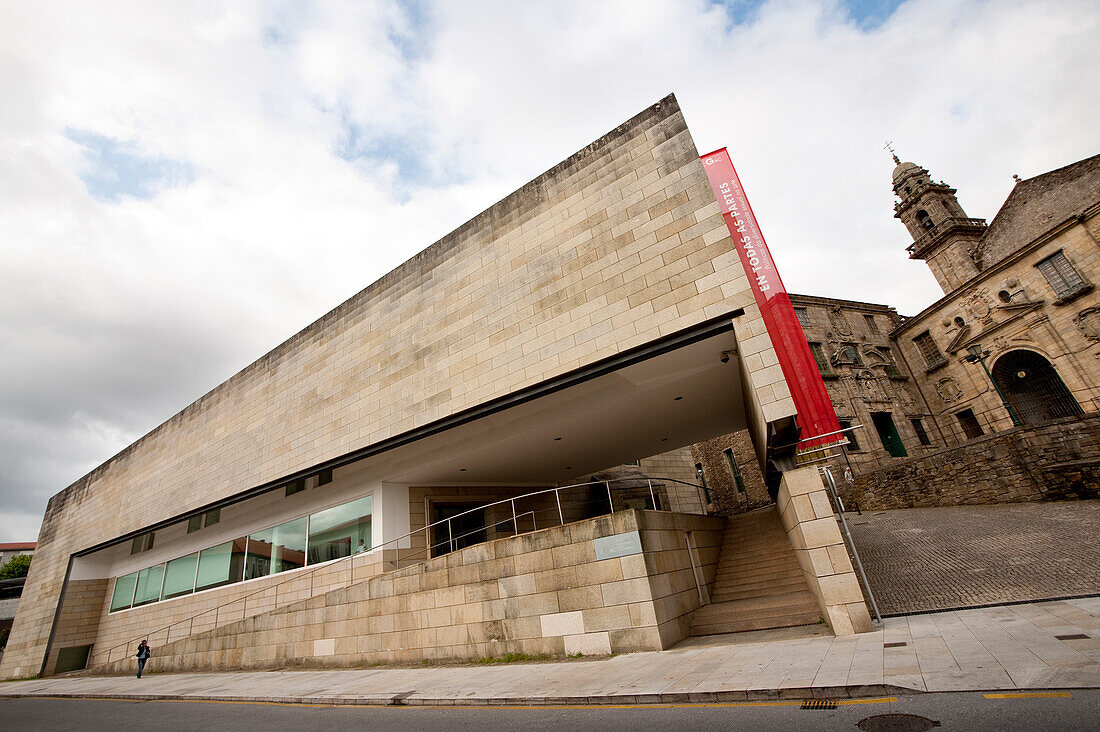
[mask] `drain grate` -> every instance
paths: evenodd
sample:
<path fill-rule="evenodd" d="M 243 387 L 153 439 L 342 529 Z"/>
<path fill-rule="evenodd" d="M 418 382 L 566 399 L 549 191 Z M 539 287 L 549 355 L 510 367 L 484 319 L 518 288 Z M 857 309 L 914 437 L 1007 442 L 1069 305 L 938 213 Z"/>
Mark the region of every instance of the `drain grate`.
<path fill-rule="evenodd" d="M 892 642 L 884 643 L 883 646 L 885 648 L 890 648 L 903 647 L 907 646 L 907 642 L 901 641 L 903 642 Z"/>
<path fill-rule="evenodd" d="M 1058 640 L 1062 641 L 1071 640 L 1080 640 L 1089 639 L 1090 636 L 1083 634 L 1077 633 L 1079 634 L 1057 635 L 1053 637 Z"/>
<path fill-rule="evenodd" d="M 808 710 L 832 710 L 837 709 L 837 701 L 828 699 L 815 699 L 804 701 L 799 709 Z"/>
<path fill-rule="evenodd" d="M 908 714 L 885 714 L 865 718 L 856 725 L 864 732 L 924 732 L 940 726 L 940 722 L 916 715 Z"/>

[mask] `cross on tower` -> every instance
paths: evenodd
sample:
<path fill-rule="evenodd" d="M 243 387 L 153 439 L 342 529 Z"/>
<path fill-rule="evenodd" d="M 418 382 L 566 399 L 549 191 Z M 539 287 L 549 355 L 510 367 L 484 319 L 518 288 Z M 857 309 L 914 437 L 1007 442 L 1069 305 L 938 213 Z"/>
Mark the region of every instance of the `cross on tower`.
<path fill-rule="evenodd" d="M 891 154 L 895 163 L 896 164 L 900 164 L 900 160 L 897 155 L 892 145 L 892 141 L 887 141 L 885 145 L 884 144 L 884 149 L 888 150 Z"/>

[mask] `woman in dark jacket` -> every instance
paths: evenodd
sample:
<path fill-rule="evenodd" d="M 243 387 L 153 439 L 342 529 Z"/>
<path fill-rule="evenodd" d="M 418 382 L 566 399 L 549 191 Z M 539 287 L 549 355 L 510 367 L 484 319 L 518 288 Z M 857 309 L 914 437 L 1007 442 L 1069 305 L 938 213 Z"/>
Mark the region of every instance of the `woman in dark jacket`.
<path fill-rule="evenodd" d="M 147 661 L 151 655 L 149 647 L 146 640 L 142 640 L 138 647 L 136 657 L 138 661 L 137 678 L 141 679 L 142 672 Z"/>

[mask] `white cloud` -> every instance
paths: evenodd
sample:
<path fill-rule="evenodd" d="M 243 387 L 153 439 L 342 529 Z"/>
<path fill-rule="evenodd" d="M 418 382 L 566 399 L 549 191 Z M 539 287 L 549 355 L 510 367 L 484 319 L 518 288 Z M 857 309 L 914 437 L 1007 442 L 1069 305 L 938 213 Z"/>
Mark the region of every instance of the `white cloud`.
<path fill-rule="evenodd" d="M 1100 11 L 1092 2 L 969 2 L 909 0 L 881 25 L 865 30 L 832 2 L 771 2 L 735 19 L 718 5 L 670 0 L 645 3 L 558 2 L 552 3 L 7 3 L 0 37 L 0 230 L 2 251 L 0 349 L 13 357 L 0 362 L 0 432 L 3 437 L 0 539 L 31 538 L 46 498 L 300 328 L 493 202 L 669 92 L 675 90 L 701 152 L 728 145 L 790 290 L 888 303 L 910 314 L 935 300 L 938 291 L 924 264 L 907 260 L 905 231 L 893 217 L 885 139 L 893 139 L 900 153 L 957 187 L 967 214 L 990 218 L 1011 187 L 1011 173 L 1031 176 L 1096 152 L 1095 120 L 1100 109 Z M 136 154 L 186 165 L 188 181 L 168 181 L 147 199 L 97 200 L 80 180 L 87 153 L 65 133 L 76 128 L 119 143 Z"/>

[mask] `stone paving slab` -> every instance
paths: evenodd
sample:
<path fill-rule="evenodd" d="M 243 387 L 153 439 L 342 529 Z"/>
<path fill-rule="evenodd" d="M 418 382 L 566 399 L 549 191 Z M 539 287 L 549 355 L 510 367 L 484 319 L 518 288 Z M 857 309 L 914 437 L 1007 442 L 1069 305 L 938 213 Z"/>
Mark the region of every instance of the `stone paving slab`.
<path fill-rule="evenodd" d="M 762 633 L 693 638 L 668 651 L 632 654 L 586 661 L 466 667 L 171 674 L 149 673 L 140 681 L 132 677 L 73 676 L 0 683 L 0 697 L 48 696 L 135 699 L 171 699 L 333 704 L 429 705 L 706 703 L 780 699 L 855 697 L 932 691 L 1100 688 L 1100 596 L 1073 600 L 1005 606 L 889 618 L 872 633 L 837 638 L 815 629 L 777 633 L 774 640 Z M 1080 640 L 1058 640 L 1055 635 L 1088 635 Z"/>
<path fill-rule="evenodd" d="M 849 512 L 845 516 L 882 614 L 901 614 L 1021 601 L 1034 601 L 1100 593 L 1100 544 L 1094 540 L 1100 533 L 1100 501 L 1072 501 L 866 511 L 861 515 Z"/>

